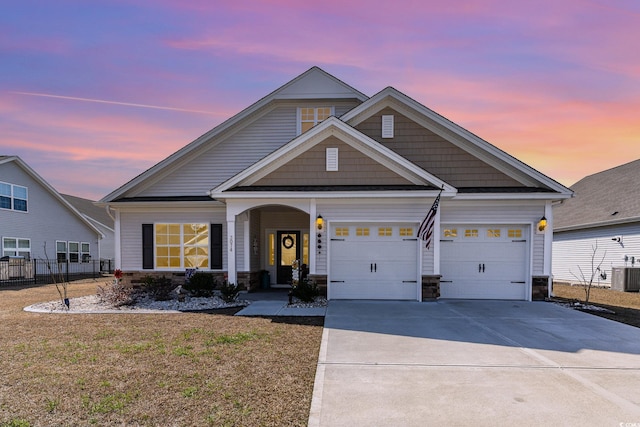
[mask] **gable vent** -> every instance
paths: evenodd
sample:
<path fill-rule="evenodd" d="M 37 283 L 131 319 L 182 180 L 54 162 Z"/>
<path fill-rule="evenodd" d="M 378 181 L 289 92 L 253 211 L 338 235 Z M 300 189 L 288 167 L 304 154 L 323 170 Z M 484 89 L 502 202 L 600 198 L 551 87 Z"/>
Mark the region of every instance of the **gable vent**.
<path fill-rule="evenodd" d="M 326 171 L 338 171 L 338 148 L 326 148 Z"/>
<path fill-rule="evenodd" d="M 392 115 L 382 115 L 382 138 L 393 138 L 394 136 L 394 116 Z"/>

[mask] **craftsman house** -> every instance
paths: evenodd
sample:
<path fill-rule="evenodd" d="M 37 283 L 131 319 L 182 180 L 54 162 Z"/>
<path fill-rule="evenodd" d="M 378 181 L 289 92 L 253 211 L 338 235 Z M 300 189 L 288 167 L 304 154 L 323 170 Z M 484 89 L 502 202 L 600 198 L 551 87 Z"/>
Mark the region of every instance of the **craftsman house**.
<path fill-rule="evenodd" d="M 315 66 L 189 144 L 100 200 L 115 214 L 116 262 L 130 281 L 146 275 L 183 277 L 186 267 L 210 271 L 250 289 L 259 285 L 258 275 L 268 272 L 272 286 L 291 284 L 294 259 L 308 266 L 309 277 L 325 288 L 329 299 L 378 299 L 419 300 L 432 297 L 529 300 L 546 296 L 551 273 L 552 203 L 572 196 L 570 190 L 389 86 L 370 98 Z M 440 193 L 440 202 L 433 221 L 433 239 L 429 248 L 418 237 L 418 228 Z"/>

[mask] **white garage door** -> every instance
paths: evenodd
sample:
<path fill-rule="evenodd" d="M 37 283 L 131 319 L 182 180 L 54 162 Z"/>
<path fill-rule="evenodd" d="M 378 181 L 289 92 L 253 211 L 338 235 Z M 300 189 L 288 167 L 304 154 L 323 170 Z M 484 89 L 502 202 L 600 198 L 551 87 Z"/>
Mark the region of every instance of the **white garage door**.
<path fill-rule="evenodd" d="M 331 224 L 330 234 L 329 299 L 376 299 L 417 300 L 418 270 L 417 257 L 418 249 L 415 224 L 362 223 Z"/>
<path fill-rule="evenodd" d="M 527 265 L 528 243 L 526 226 L 501 225 L 489 226 L 461 225 L 459 226 L 443 226 L 441 232 L 441 281 L 440 288 L 441 298 L 498 299 L 523 300 L 527 299 L 527 286 L 526 279 L 528 270 Z"/>

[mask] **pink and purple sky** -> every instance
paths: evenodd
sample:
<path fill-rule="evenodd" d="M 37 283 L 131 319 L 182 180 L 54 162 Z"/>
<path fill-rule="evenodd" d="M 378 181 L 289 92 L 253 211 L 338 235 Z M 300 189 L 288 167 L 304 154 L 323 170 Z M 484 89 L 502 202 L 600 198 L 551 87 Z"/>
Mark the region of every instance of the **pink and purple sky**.
<path fill-rule="evenodd" d="M 265 1 L 154 0 L 72 1 L 8 0 L 0 15 L 0 155 L 18 155 L 60 192 L 97 200 L 315 64 L 369 96 L 390 85 L 542 172 L 568 186 L 588 175 L 640 158 L 640 3 L 636 0 L 541 0 L 533 2 L 502 0 L 445 2 L 428 0 L 299 2 L 287 0 Z"/>

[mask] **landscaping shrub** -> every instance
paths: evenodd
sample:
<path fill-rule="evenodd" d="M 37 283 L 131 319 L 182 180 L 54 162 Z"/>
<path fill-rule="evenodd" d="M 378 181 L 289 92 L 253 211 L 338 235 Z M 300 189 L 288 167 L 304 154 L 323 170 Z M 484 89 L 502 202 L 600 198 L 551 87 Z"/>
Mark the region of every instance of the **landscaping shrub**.
<path fill-rule="evenodd" d="M 213 293 L 216 286 L 216 282 L 213 274 L 209 273 L 201 272 L 195 272 L 191 277 L 185 284 L 183 288 L 191 293 L 194 297 L 211 297 Z"/>
<path fill-rule="evenodd" d="M 292 290 L 292 295 L 300 300 L 300 301 L 309 303 L 310 302 L 314 302 L 316 297 L 320 296 L 320 291 L 316 283 L 307 279 L 304 279 L 297 284 Z"/>
<path fill-rule="evenodd" d="M 222 285 L 220 289 L 221 295 L 223 300 L 228 303 L 232 302 L 236 300 L 240 290 L 240 287 L 237 285 L 232 283 L 228 283 L 225 281 Z"/>
<path fill-rule="evenodd" d="M 166 301 L 172 299 L 171 293 L 176 286 L 172 283 L 171 279 L 165 278 L 164 276 L 160 278 L 155 278 L 151 276 L 146 276 L 143 280 L 143 287 L 142 289 L 145 294 L 157 301 Z"/>
<path fill-rule="evenodd" d="M 138 292 L 128 285 L 123 285 L 119 280 L 115 280 L 111 283 L 107 283 L 103 286 L 97 285 L 97 295 L 100 301 L 111 305 L 117 307 L 135 305 L 138 296 Z"/>

